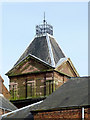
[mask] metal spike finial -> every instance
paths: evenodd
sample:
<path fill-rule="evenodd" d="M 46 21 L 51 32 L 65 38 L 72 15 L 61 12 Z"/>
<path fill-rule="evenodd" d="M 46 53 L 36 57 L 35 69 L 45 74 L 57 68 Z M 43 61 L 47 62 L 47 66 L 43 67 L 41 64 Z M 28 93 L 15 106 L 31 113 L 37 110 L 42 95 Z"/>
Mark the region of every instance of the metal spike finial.
<path fill-rule="evenodd" d="M 44 18 L 43 22 L 45 23 L 45 11 L 44 14 Z"/>

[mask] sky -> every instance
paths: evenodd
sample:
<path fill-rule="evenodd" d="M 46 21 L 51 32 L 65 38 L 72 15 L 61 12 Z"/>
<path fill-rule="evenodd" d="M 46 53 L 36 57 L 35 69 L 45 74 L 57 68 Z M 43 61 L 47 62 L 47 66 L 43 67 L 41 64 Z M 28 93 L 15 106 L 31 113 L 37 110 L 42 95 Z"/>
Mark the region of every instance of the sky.
<path fill-rule="evenodd" d="M 2 11 L 0 11 L 1 13 L 2 18 L 0 21 L 0 23 L 2 19 L 2 24 L 1 34 L 2 40 L 0 41 L 1 45 L 0 46 L 1 56 L 0 67 L 1 65 L 0 72 L 1 76 L 3 77 L 5 86 L 8 88 L 9 83 L 9 79 L 8 78 L 5 74 L 6 73 L 10 70 L 25 50 L 35 36 L 35 26 L 41 24 L 43 21 L 44 15 L 44 11 L 45 13 L 47 23 L 52 25 L 54 30 L 54 35 L 53 35 L 63 51 L 64 51 L 65 55 L 70 58 L 74 65 L 80 76 L 87 76 L 88 74 L 88 2 L 26 2 L 28 3 L 22 2 L 3 2 L 1 8 L 2 6 Z"/>

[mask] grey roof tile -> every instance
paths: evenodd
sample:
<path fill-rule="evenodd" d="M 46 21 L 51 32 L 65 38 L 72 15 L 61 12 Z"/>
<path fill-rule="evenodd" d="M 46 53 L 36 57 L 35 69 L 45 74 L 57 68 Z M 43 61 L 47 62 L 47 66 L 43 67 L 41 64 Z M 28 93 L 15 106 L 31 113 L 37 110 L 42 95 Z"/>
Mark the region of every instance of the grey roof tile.
<path fill-rule="evenodd" d="M 0 108 L 7 110 L 8 110 L 12 111 L 17 109 L 16 105 L 15 107 L 10 101 L 9 103 L 9 99 L 8 101 L 4 96 L 0 94 Z"/>
<path fill-rule="evenodd" d="M 43 35 L 39 37 L 35 37 L 34 39 L 30 44 L 25 51 L 21 56 L 14 66 L 15 66 L 27 56 L 30 54 L 31 54 L 42 60 L 51 65 L 54 67 L 56 67 L 52 65 L 54 64 L 54 63 L 52 64 L 52 56 L 54 61 L 55 62 L 55 66 L 57 64 L 60 59 L 65 57 L 64 53 L 62 51 L 59 46 L 56 42 L 54 38 L 50 36 L 48 35 L 50 34 L 46 34 L 46 35 L 43 36 Z M 47 39 L 47 35 L 49 39 L 48 41 Z M 50 52 L 52 55 L 51 57 Z"/>

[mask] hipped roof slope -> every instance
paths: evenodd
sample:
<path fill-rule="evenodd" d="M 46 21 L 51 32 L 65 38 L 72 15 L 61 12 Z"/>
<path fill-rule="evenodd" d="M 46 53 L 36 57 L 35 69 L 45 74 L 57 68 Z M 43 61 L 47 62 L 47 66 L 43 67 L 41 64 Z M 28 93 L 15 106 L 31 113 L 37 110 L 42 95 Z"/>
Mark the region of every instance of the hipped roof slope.
<path fill-rule="evenodd" d="M 64 53 L 63 52 L 59 46 L 58 44 L 53 37 L 54 36 L 52 36 L 47 33 L 46 35 L 38 36 L 36 36 L 32 42 L 30 44 L 25 51 L 21 56 L 14 66 L 15 66 L 19 63 L 27 56 L 30 54 L 31 54 L 44 61 L 49 64 L 53 67 L 55 67 L 58 62 L 60 59 L 65 57 Z"/>

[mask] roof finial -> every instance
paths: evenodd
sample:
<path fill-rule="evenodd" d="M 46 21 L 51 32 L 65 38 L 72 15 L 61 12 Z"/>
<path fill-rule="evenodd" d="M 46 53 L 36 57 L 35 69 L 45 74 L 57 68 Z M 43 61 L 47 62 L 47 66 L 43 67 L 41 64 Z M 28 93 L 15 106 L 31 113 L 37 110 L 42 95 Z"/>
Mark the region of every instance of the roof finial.
<path fill-rule="evenodd" d="M 53 26 L 48 24 L 47 23 L 45 19 L 45 13 L 44 11 L 44 16 L 43 23 L 39 25 L 36 25 L 36 35 L 42 35 L 46 33 L 53 35 Z"/>
<path fill-rule="evenodd" d="M 44 14 L 44 18 L 43 22 L 45 23 L 45 11 Z"/>

